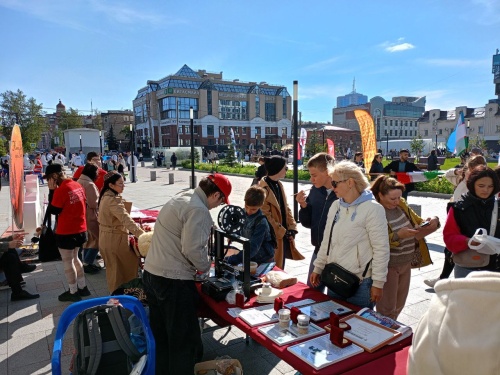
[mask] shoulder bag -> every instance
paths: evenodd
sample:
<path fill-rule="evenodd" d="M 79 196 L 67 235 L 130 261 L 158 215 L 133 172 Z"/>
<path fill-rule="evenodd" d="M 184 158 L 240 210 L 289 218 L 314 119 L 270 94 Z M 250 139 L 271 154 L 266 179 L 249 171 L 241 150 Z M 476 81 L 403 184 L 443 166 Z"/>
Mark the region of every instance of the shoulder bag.
<path fill-rule="evenodd" d="M 40 235 L 39 246 L 39 259 L 41 262 L 45 262 L 57 260 L 60 260 L 61 258 L 57 244 L 56 239 L 55 229 L 57 226 L 57 218 L 56 218 L 54 230 L 52 227 L 51 217 L 50 213 L 46 211 L 42 227 L 42 231 Z"/>
<path fill-rule="evenodd" d="M 458 253 L 454 253 L 452 257 L 455 264 L 461 267 L 466 268 L 477 268 L 484 267 L 488 265 L 490 260 L 490 254 L 484 254 L 472 249 L 468 249 Z M 496 229 L 497 220 L 498 214 L 498 202 L 496 198 L 495 200 L 491 220 L 490 230 L 489 234 L 494 236 Z"/>
<path fill-rule="evenodd" d="M 325 266 L 321 274 L 321 280 L 330 290 L 344 298 L 350 298 L 355 294 L 362 281 L 357 275 L 347 270 L 335 262 L 333 262 L 325 265 Z M 333 221 L 330 233 L 327 252 L 327 258 L 329 254 L 332 236 L 333 228 L 338 218 L 339 212 L 338 210 Z M 362 275 L 363 279 L 368 271 L 372 259 L 367 264 Z"/>

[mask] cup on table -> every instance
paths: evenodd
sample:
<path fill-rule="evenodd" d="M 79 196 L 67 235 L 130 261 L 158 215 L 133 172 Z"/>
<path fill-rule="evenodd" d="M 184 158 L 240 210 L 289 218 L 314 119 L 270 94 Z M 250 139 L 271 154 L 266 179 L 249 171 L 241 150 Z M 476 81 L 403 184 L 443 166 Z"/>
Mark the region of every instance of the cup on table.
<path fill-rule="evenodd" d="M 297 328 L 299 333 L 301 334 L 305 334 L 309 331 L 308 330 L 310 322 L 310 318 L 309 316 L 304 314 L 300 314 L 297 318 Z"/>
<path fill-rule="evenodd" d="M 271 294 L 272 290 L 271 284 L 267 282 L 265 283 L 263 283 L 263 285 L 261 289 L 261 293 L 259 293 L 263 296 L 269 296 Z"/>
<path fill-rule="evenodd" d="M 256 272 L 258 267 L 258 263 L 251 261 L 250 264 L 250 274 L 254 275 Z"/>
<path fill-rule="evenodd" d="M 289 327 L 290 317 L 291 312 L 290 311 L 289 309 L 281 309 L 278 311 L 279 321 L 279 327 L 285 329 Z"/>

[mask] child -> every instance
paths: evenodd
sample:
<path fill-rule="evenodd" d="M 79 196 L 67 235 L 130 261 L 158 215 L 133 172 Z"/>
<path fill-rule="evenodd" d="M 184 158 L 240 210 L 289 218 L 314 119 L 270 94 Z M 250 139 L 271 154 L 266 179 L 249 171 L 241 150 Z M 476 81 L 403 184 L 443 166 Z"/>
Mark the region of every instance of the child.
<path fill-rule="evenodd" d="M 244 226 L 241 231 L 240 236 L 250 239 L 250 260 L 259 264 L 269 262 L 273 260 L 275 251 L 269 225 L 267 220 L 261 209 L 266 197 L 266 193 L 264 189 L 258 186 L 251 186 L 246 192 L 244 200 L 245 201 L 246 221 Z M 241 251 L 226 258 L 226 261 L 231 264 L 238 264 L 243 262 L 243 252 Z"/>
<path fill-rule="evenodd" d="M 307 166 L 313 186 L 307 198 L 303 190 L 296 195 L 296 200 L 300 205 L 299 218 L 302 225 L 307 228 L 311 228 L 311 243 L 314 247 L 314 252 L 312 256 L 307 281 L 308 285 L 311 287 L 309 279 L 311 273 L 314 268 L 313 263 L 317 256 L 322 241 L 329 210 L 333 202 L 337 198 L 333 190 L 332 181 L 328 174 L 328 165 L 333 165 L 335 159 L 326 153 L 322 152 L 315 155 L 308 161 Z M 316 289 L 324 293 L 324 285 L 320 284 Z"/>

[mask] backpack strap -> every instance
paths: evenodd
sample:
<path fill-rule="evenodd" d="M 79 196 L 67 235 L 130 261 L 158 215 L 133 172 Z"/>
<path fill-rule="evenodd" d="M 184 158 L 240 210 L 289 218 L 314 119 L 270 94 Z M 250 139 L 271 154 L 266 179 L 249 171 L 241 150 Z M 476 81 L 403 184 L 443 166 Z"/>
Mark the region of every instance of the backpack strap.
<path fill-rule="evenodd" d="M 85 314 L 89 339 L 89 347 L 86 347 L 85 350 L 84 355 L 89 358 L 89 362 L 87 374 L 90 375 L 95 375 L 98 369 L 101 360 L 102 354 L 102 339 L 99 327 L 99 318 L 98 314 L 99 310 L 97 311 L 93 308 Z"/>
<path fill-rule="evenodd" d="M 117 341 L 120 347 L 134 363 L 141 357 L 141 353 L 137 349 L 131 340 L 129 333 L 125 326 L 123 322 L 122 308 L 118 306 L 112 306 L 108 311 L 108 316 L 115 335 Z"/>

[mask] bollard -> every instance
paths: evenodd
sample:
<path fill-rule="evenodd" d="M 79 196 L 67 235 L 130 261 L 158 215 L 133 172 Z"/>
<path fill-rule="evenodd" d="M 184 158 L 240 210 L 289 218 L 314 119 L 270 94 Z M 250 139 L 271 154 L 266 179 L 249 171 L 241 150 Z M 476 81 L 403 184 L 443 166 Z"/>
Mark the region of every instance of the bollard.
<path fill-rule="evenodd" d="M 174 184 L 174 173 L 169 173 L 169 184 Z"/>
<path fill-rule="evenodd" d="M 150 171 L 150 180 L 152 181 L 156 181 L 156 171 Z"/>
<path fill-rule="evenodd" d="M 421 205 L 413 204 L 409 204 L 409 206 L 417 215 L 421 217 Z"/>
<path fill-rule="evenodd" d="M 145 162 L 143 161 L 141 161 L 141 167 L 145 167 Z"/>

